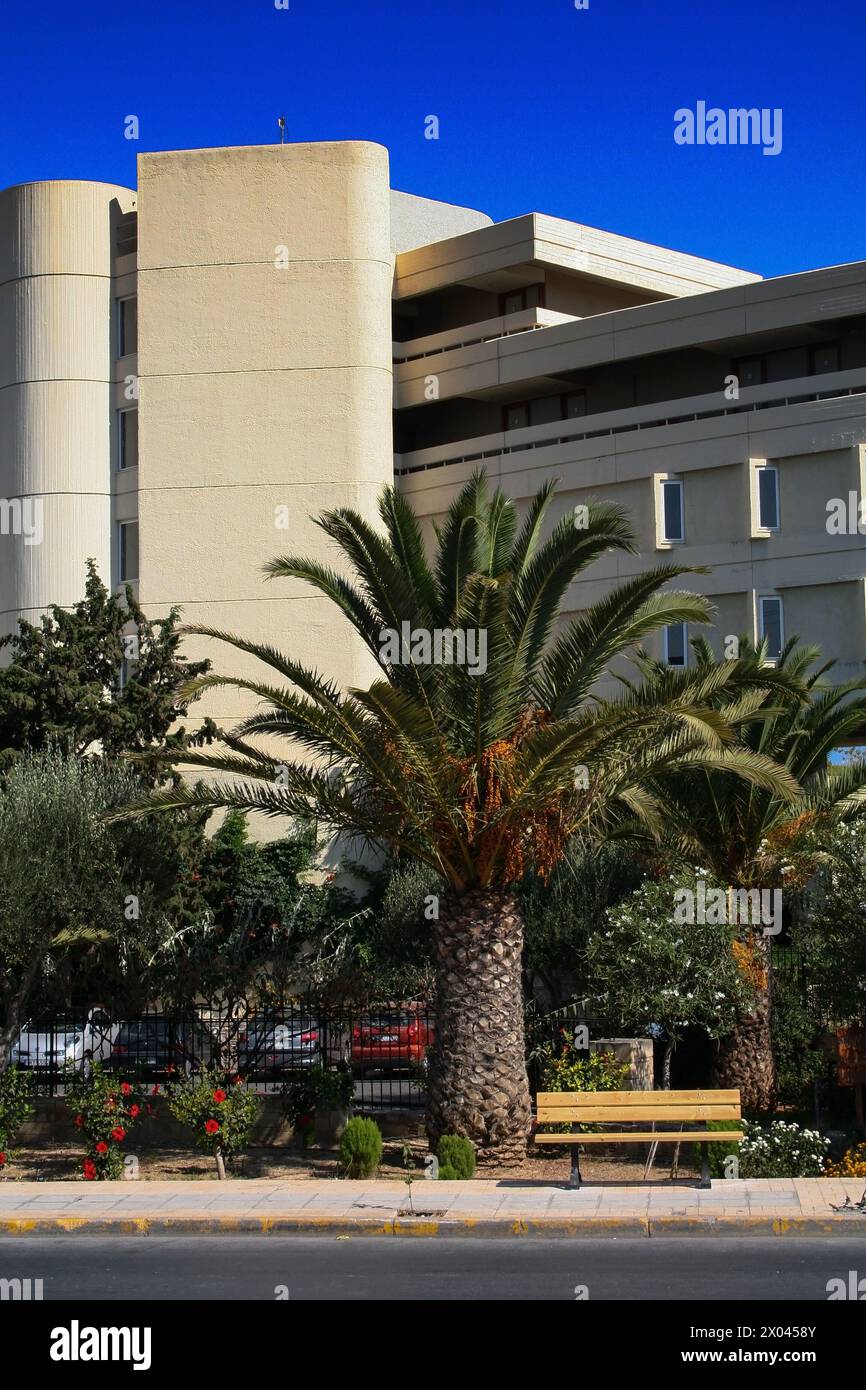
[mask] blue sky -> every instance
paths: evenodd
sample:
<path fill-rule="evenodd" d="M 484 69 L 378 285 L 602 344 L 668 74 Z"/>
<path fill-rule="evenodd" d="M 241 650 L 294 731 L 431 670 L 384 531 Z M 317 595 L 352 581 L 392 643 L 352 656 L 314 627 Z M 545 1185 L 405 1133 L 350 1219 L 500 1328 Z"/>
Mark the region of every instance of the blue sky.
<path fill-rule="evenodd" d="M 580 12 L 571 0 L 291 0 L 287 12 L 268 0 L 84 0 L 4 0 L 0 60 L 0 186 L 47 177 L 91 178 L 134 184 L 137 150 L 271 142 L 277 138 L 276 116 L 284 111 L 292 139 L 369 138 L 390 148 L 394 187 L 481 208 L 498 219 L 537 209 L 773 275 L 866 257 L 866 188 L 864 178 L 866 7 L 861 0 L 690 0 L 594 0 Z M 775 158 L 754 147 L 677 146 L 673 140 L 674 111 L 704 100 L 709 106 L 782 108 L 784 146 Z M 124 116 L 140 118 L 140 141 L 124 140 Z M 424 139 L 424 119 L 434 113 L 440 120 L 439 141 Z"/>

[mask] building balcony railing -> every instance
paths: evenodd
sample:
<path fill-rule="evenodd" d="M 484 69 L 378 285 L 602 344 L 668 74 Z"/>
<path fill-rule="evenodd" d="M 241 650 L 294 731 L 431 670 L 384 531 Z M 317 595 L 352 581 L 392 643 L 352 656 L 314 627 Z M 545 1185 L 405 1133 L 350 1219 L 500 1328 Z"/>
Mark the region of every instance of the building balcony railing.
<path fill-rule="evenodd" d="M 723 390 L 700 396 L 687 397 L 495 433 L 395 455 L 395 475 L 401 476 L 462 463 L 478 462 L 528 450 L 542 449 L 724 417 L 734 417 L 775 408 L 811 404 L 851 397 L 862 397 L 866 415 L 866 367 L 847 371 L 810 376 L 740 390 L 738 400 L 727 400 Z M 866 425 L 864 421 L 863 435 L 866 443 Z"/>
<path fill-rule="evenodd" d="M 498 340 L 502 338 L 574 321 L 576 316 L 536 307 L 402 342 L 393 342 L 393 359 L 395 366 L 447 352 Z"/>

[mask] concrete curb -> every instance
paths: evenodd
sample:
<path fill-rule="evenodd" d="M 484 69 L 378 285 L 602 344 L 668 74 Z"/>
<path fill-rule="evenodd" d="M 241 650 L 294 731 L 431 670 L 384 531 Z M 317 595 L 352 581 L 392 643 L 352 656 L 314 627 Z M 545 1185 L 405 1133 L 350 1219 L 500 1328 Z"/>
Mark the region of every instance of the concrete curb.
<path fill-rule="evenodd" d="M 583 1218 L 426 1218 L 395 1217 L 384 1221 L 380 1218 L 222 1217 L 190 1216 L 165 1217 L 47 1216 L 0 1219 L 0 1235 L 19 1237 L 70 1236 L 96 1236 L 311 1235 L 348 1238 L 370 1236 L 492 1238 L 616 1238 L 688 1236 L 852 1236 L 866 1239 L 866 1216 L 800 1217 L 759 1216 L 733 1217 Z"/>

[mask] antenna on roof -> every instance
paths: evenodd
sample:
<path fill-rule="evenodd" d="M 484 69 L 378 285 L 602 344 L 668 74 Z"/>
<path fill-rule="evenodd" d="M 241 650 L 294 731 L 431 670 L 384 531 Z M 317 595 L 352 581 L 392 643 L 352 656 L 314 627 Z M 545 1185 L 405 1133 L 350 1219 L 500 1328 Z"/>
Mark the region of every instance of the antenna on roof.
<path fill-rule="evenodd" d="M 286 135 L 286 119 L 285 115 L 280 115 L 277 119 L 279 128 L 281 133 L 281 137 L 280 142 L 281 144 L 285 143 Z"/>

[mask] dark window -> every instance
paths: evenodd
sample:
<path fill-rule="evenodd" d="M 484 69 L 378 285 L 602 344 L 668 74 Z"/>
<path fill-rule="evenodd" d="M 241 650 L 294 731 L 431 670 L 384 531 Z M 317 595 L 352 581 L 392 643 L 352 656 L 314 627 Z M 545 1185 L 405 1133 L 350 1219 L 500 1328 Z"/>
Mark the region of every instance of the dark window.
<path fill-rule="evenodd" d="M 500 314 L 503 316 L 519 312 L 528 308 L 537 307 L 544 307 L 545 301 L 544 284 L 538 284 L 507 292 L 500 295 Z"/>
<path fill-rule="evenodd" d="M 133 296 L 118 300 L 118 355 L 122 357 L 137 351 L 137 297 Z"/>
<path fill-rule="evenodd" d="M 139 563 L 139 530 L 137 522 L 128 522 L 119 524 L 119 577 L 121 582 L 132 581 L 138 579 Z"/>
<path fill-rule="evenodd" d="M 529 425 L 529 405 L 525 402 L 506 405 L 503 410 L 503 427 L 506 431 L 523 428 Z"/>
<path fill-rule="evenodd" d="M 666 541 L 677 542 L 684 540 L 684 527 L 683 486 L 681 482 L 676 480 L 662 481 L 663 521 L 663 536 Z"/>
<path fill-rule="evenodd" d="M 760 638 L 767 640 L 767 659 L 772 660 L 777 660 L 781 652 L 784 640 L 783 625 L 783 612 L 782 599 L 776 596 L 760 597 L 759 608 Z"/>
<path fill-rule="evenodd" d="M 740 359 L 734 363 L 734 373 L 737 377 L 741 388 L 757 386 L 766 383 L 766 358 L 758 356 Z"/>
<path fill-rule="evenodd" d="M 563 398 L 563 415 L 565 419 L 581 417 L 587 415 L 587 397 L 585 389 L 567 394 Z"/>
<path fill-rule="evenodd" d="M 840 370 L 840 353 L 839 344 L 829 343 L 813 348 L 811 354 L 811 369 L 813 374 L 818 374 L 836 372 Z"/>
<path fill-rule="evenodd" d="M 675 667 L 685 667 L 686 663 L 687 643 L 686 625 L 682 622 L 665 627 L 665 659 L 668 665 Z"/>
<path fill-rule="evenodd" d="M 758 524 L 761 529 L 770 530 L 775 530 L 779 528 L 779 507 L 778 470 L 774 467 L 766 467 L 757 469 L 758 491 Z"/>
<path fill-rule="evenodd" d="M 135 408 L 118 412 L 118 437 L 119 441 L 118 464 L 120 470 L 138 466 L 138 412 Z"/>

